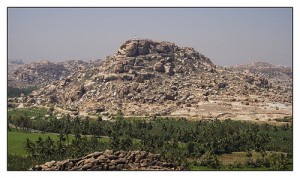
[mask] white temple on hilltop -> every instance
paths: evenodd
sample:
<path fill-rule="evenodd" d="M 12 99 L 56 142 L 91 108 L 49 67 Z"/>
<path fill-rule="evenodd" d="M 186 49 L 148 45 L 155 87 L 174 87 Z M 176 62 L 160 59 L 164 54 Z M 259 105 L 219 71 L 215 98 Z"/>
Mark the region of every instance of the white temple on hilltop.
<path fill-rule="evenodd" d="M 133 39 L 133 41 L 138 41 L 139 39 L 140 38 L 136 37 L 136 34 Z"/>

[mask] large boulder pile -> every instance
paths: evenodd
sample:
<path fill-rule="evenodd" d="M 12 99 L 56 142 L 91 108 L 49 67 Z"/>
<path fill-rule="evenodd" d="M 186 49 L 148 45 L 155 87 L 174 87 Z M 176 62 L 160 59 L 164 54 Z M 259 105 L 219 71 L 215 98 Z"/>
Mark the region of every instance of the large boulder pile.
<path fill-rule="evenodd" d="M 154 41 L 145 39 L 139 40 L 129 40 L 122 44 L 112 59 L 113 63 L 111 63 L 111 60 L 106 62 L 107 70 L 105 71 L 110 71 L 111 65 L 115 66 L 113 72 L 120 73 L 127 73 L 135 70 L 135 74 L 139 75 L 140 72 L 145 71 L 155 74 L 163 74 L 172 75 L 176 73 L 190 73 L 194 70 L 210 71 L 214 71 L 215 65 L 206 57 L 193 49 L 194 48 L 186 47 L 181 48 L 172 43 L 163 41 L 159 42 Z"/>
<path fill-rule="evenodd" d="M 166 116 L 175 115 L 179 116 L 186 115 L 190 116 L 193 110 L 195 117 L 206 110 L 203 108 L 203 104 L 229 102 L 233 101 L 240 105 L 245 100 L 250 103 L 247 106 L 261 102 L 267 103 L 276 102 L 291 104 L 292 100 L 292 87 L 288 85 L 286 86 L 277 86 L 270 80 L 260 76 L 242 73 L 222 67 L 214 65 L 211 60 L 191 47 L 178 47 L 174 43 L 162 41 L 154 41 L 146 39 L 135 39 L 124 42 L 113 56 L 109 56 L 98 66 L 83 68 L 58 81 L 54 81 L 39 90 L 32 92 L 27 98 L 21 99 L 26 103 L 21 102 L 18 98 L 10 99 L 13 102 L 28 106 L 41 106 L 55 105 L 60 112 L 74 112 L 79 115 L 94 114 L 98 114 L 109 119 L 119 110 L 123 111 L 125 115 L 136 116 Z M 208 112 L 215 112 L 217 107 L 211 107 Z M 216 114 L 220 114 L 218 110 Z"/>
<path fill-rule="evenodd" d="M 143 151 L 119 151 L 107 150 L 103 152 L 95 152 L 83 157 L 76 159 L 69 159 L 61 161 L 51 161 L 44 164 L 34 166 L 29 170 L 38 171 L 54 171 L 58 170 L 63 171 L 104 171 L 127 170 L 184 170 L 180 167 L 177 167 L 173 164 L 165 161 L 161 158 L 160 154 L 154 154 L 149 152 Z"/>

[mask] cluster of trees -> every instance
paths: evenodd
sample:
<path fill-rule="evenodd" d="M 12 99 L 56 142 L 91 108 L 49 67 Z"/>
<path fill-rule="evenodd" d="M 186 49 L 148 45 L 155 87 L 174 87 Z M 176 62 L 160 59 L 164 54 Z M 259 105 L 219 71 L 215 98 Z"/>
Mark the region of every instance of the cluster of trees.
<path fill-rule="evenodd" d="M 38 160 L 51 160 L 56 159 L 56 160 L 68 158 L 74 158 L 83 156 L 87 154 L 96 150 L 104 150 L 110 148 L 108 143 L 99 142 L 97 138 L 93 137 L 87 138 L 89 137 L 77 135 L 71 140 L 64 134 L 59 134 L 56 142 L 48 136 L 44 141 L 40 136 L 36 141 L 32 141 L 28 139 L 24 142 L 24 148 L 29 156 Z"/>
<path fill-rule="evenodd" d="M 30 129 L 31 127 L 32 129 L 32 122 L 26 113 L 25 116 L 22 116 L 13 118 L 10 116 L 8 116 L 8 130 L 10 130 L 11 129 L 9 125 L 10 124 L 12 124 L 19 127 L 22 130 L 29 131 Z"/>
<path fill-rule="evenodd" d="M 46 132 L 61 133 L 67 136 L 71 134 L 76 135 L 93 135 L 94 137 L 107 136 L 114 140 L 114 148 L 121 148 L 125 149 L 132 144 L 125 142 L 128 138 L 140 140 L 144 149 L 151 151 L 161 148 L 164 142 L 177 142 L 184 146 L 189 154 L 195 157 L 200 156 L 207 151 L 211 151 L 215 154 L 229 153 L 239 151 L 247 151 L 251 150 L 260 151 L 267 151 L 269 150 L 288 153 L 292 153 L 292 126 L 288 125 L 276 126 L 265 124 L 261 125 L 238 121 L 227 120 L 223 121 L 217 120 L 204 121 L 206 120 L 194 121 L 188 121 L 184 118 L 180 119 L 158 119 L 150 121 L 133 119 L 127 119 L 119 118 L 114 121 L 104 121 L 100 118 L 93 120 L 88 118 L 84 119 L 77 118 L 73 119 L 67 117 L 60 119 L 52 118 L 48 120 L 40 118 L 33 120 L 26 120 L 24 116 L 12 122 L 19 127 L 29 128 Z"/>
<path fill-rule="evenodd" d="M 215 155 L 240 151 L 248 152 L 252 150 L 260 152 L 272 151 L 288 153 L 288 158 L 292 158 L 292 126 L 287 124 L 280 126 L 274 126 L 266 124 L 261 125 L 238 121 L 227 120 L 223 121 L 217 120 L 211 120 L 189 121 L 184 118 L 179 119 L 165 118 L 157 118 L 153 120 L 129 119 L 124 119 L 121 115 L 117 115 L 113 121 L 104 121 L 100 118 L 94 120 L 87 118 L 83 119 L 66 117 L 59 119 L 52 118 L 47 120 L 40 118 L 31 121 L 30 128 L 46 132 L 59 133 L 60 137 L 59 141 L 55 142 L 49 138 L 46 140 L 39 140 L 35 143 L 29 140 L 26 141 L 25 146 L 29 155 L 43 159 L 56 155 L 60 156 L 61 158 L 81 156 L 90 152 L 107 149 L 124 150 L 134 150 L 139 149 L 161 154 L 165 159 L 181 165 L 187 164 L 186 158 L 197 159 L 203 160 L 198 164 L 214 168 L 220 168 L 220 163 Z M 99 142 L 97 138 L 103 136 L 108 137 L 110 141 L 107 143 Z M 275 164 L 259 164 L 267 167 L 273 165 L 279 165 L 284 162 L 277 161 Z M 68 138 L 71 133 L 75 138 L 70 142 Z M 272 163 L 272 158 L 267 160 Z M 277 169 L 284 169 L 284 166 Z M 17 122 L 13 122 L 20 127 Z M 279 157 L 274 160 L 279 160 Z"/>
<path fill-rule="evenodd" d="M 20 97 L 22 93 L 26 96 L 32 92 L 33 91 L 37 89 L 38 88 L 34 86 L 25 88 L 17 88 L 12 86 L 8 86 L 7 90 L 8 94 L 7 92 L 8 97 Z"/>
<path fill-rule="evenodd" d="M 247 155 L 247 160 L 245 164 L 246 167 L 254 168 L 259 167 L 264 167 L 269 169 L 270 170 L 286 170 L 288 169 L 288 165 L 292 165 L 292 156 L 291 154 L 279 153 L 275 153 L 267 154 L 267 152 L 263 151 L 261 153 L 260 151 L 260 156 L 258 158 L 254 159 L 251 152 L 248 152 Z"/>

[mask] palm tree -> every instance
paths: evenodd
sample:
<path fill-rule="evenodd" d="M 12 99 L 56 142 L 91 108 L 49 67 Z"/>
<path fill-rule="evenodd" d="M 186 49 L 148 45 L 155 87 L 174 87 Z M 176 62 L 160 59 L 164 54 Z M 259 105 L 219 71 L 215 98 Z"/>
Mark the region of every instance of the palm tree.
<path fill-rule="evenodd" d="M 90 133 L 90 122 L 88 116 L 86 119 L 82 121 L 82 134 L 84 135 L 88 135 L 86 134 Z"/>
<path fill-rule="evenodd" d="M 69 145 L 69 134 L 71 134 L 71 128 L 70 127 L 71 123 L 70 118 L 67 117 L 66 119 L 65 117 L 62 119 L 63 123 L 63 129 L 62 130 L 64 135 L 65 133 L 66 137 L 68 143 Z"/>
<path fill-rule="evenodd" d="M 125 138 L 121 139 L 120 148 L 120 149 L 124 150 L 128 150 L 132 147 L 133 143 L 131 138 L 127 136 Z"/>
<path fill-rule="evenodd" d="M 194 155 L 195 151 L 195 143 L 193 142 L 188 142 L 187 147 L 187 154 L 190 155 Z"/>
<path fill-rule="evenodd" d="M 50 158 L 55 152 L 55 148 L 54 141 L 48 136 L 46 140 L 45 141 L 44 147 L 46 148 L 45 151 L 45 153 L 46 157 Z"/>
<path fill-rule="evenodd" d="M 57 142 L 56 147 L 56 151 L 60 157 L 63 157 L 65 155 L 66 151 L 66 145 L 64 144 L 66 140 L 65 135 L 62 133 L 61 133 L 58 135 L 59 139 Z"/>
<path fill-rule="evenodd" d="M 24 144 L 24 147 L 27 153 L 29 153 L 29 156 L 33 157 L 34 156 L 36 151 L 36 147 L 34 143 L 30 140 L 27 138 L 26 139 L 26 140 Z"/>
<path fill-rule="evenodd" d="M 44 142 L 42 138 L 40 136 L 37 141 L 36 139 L 36 151 L 38 155 L 40 158 L 44 156 L 44 148 L 45 150 L 44 146 Z"/>
<path fill-rule="evenodd" d="M 110 145 L 112 149 L 119 149 L 120 147 L 120 140 L 116 132 L 113 132 L 112 134 L 112 138 L 110 140 Z"/>

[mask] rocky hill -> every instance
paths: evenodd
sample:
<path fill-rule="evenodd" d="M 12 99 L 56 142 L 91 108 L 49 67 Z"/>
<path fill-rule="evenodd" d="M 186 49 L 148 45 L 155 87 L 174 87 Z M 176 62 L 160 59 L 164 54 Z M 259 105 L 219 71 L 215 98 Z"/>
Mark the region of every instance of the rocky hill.
<path fill-rule="evenodd" d="M 20 67 L 24 65 L 23 61 L 21 60 L 13 60 L 9 59 L 8 62 L 8 81 L 12 81 L 14 80 L 15 71 L 20 68 Z M 9 83 L 7 84 L 11 86 L 10 83 L 11 82 L 7 82 Z"/>
<path fill-rule="evenodd" d="M 228 67 L 228 69 L 229 69 L 243 73 L 252 75 L 256 75 L 267 79 L 276 85 L 282 86 L 283 85 L 292 86 L 293 74 L 292 68 L 290 67 L 281 66 L 277 66 L 264 62 L 253 62 L 249 64 L 247 64 L 237 65 Z"/>
<path fill-rule="evenodd" d="M 149 152 L 143 151 L 118 151 L 114 152 L 113 150 L 107 150 L 103 152 L 95 152 L 83 157 L 76 159 L 69 159 L 61 161 L 56 161 L 46 162 L 45 164 L 37 165 L 29 170 L 38 171 L 52 171 L 56 170 L 67 171 L 76 171 L 74 170 L 83 171 L 102 171 L 125 170 L 183 170 L 183 168 L 174 166 L 174 164 L 164 161 L 159 154 L 153 154 Z"/>
<path fill-rule="evenodd" d="M 29 64 L 17 63 L 17 64 L 13 61 L 9 62 L 8 69 L 8 85 L 21 88 L 25 88 L 31 86 L 35 86 L 39 87 L 48 85 L 53 81 L 59 80 L 68 76 L 78 70 L 82 70 L 88 67 L 95 67 L 93 66 L 98 65 L 99 61 L 86 62 L 79 60 L 70 60 L 63 62 L 58 62 L 42 61 L 30 63 Z"/>
<path fill-rule="evenodd" d="M 276 117 L 281 114 L 291 114 L 292 91 L 290 87 L 274 87 L 274 84 L 265 78 L 258 76 L 238 73 L 232 70 L 214 65 L 209 58 L 189 47 L 179 47 L 172 43 L 163 41 L 159 42 L 145 39 L 137 40 L 135 39 L 124 42 L 113 56 L 108 56 L 100 66 L 88 68 L 83 68 L 64 78 L 59 81 L 55 81 L 37 91 L 32 92 L 31 95 L 23 99 L 27 106 L 54 105 L 57 110 L 63 112 L 74 112 L 78 114 L 84 115 L 92 113 L 104 116 L 115 114 L 118 110 L 122 110 L 126 115 L 143 116 L 162 115 L 198 117 L 202 118 L 227 116 L 233 118 L 238 118 L 248 116 L 250 111 L 252 119 L 263 115 L 265 118 Z M 277 103 L 281 103 L 280 107 L 280 111 L 276 110 Z"/>

